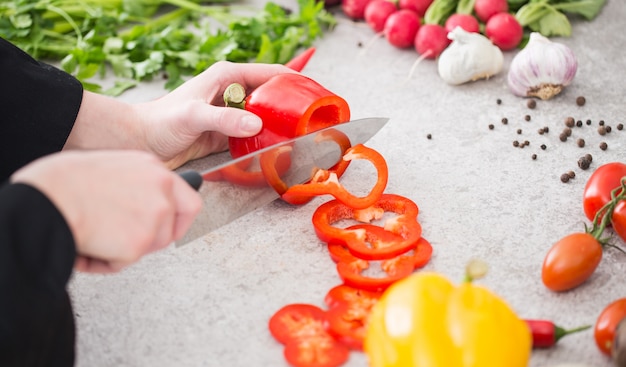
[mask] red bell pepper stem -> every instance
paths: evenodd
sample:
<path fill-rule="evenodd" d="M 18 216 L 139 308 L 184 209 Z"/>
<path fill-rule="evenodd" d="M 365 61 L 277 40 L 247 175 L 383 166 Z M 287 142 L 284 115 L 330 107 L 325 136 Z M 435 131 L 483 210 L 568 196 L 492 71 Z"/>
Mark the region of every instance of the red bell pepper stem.
<path fill-rule="evenodd" d="M 339 182 L 337 174 L 332 172 L 327 176 L 322 173 L 319 177 L 325 177 L 318 181 L 313 180 L 309 183 L 293 186 L 283 193 L 282 198 L 289 202 L 292 197 L 299 199 L 306 197 L 311 197 L 325 195 L 331 195 L 344 204 L 354 209 L 364 209 L 369 207 L 376 203 L 382 195 L 386 187 L 388 179 L 388 168 L 383 156 L 376 151 L 361 144 L 359 144 L 348 149 L 343 157 L 344 160 L 350 161 L 356 159 L 364 159 L 369 161 L 374 165 L 377 170 L 378 174 L 377 182 L 371 190 L 369 194 L 363 197 L 358 197 L 352 194 L 343 187 Z"/>
<path fill-rule="evenodd" d="M 533 343 L 533 348 L 549 348 L 555 345 L 562 338 L 567 335 L 589 329 L 592 325 L 588 325 L 572 329 L 565 329 L 556 325 L 552 322 L 547 320 L 525 320 L 531 330 Z"/>
<path fill-rule="evenodd" d="M 302 71 L 316 50 L 315 47 L 311 47 L 306 50 L 301 53 L 302 54 L 297 55 L 290 60 L 284 65 L 294 70 L 299 72 Z"/>

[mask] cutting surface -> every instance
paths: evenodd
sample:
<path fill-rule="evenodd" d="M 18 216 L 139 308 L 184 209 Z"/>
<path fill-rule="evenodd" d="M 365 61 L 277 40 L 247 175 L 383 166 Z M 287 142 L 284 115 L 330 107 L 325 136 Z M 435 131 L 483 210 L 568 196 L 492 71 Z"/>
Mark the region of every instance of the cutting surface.
<path fill-rule="evenodd" d="M 609 0 L 599 17 L 592 22 L 574 21 L 572 37 L 557 40 L 571 47 L 580 62 L 573 84 L 551 101 L 538 101 L 535 110 L 527 109 L 526 101 L 510 94 L 505 77 L 514 52 L 505 53 L 504 71 L 489 80 L 458 86 L 448 86 L 438 77 L 435 61 L 423 61 L 408 81 L 408 73 L 418 54 L 411 50 L 397 50 L 380 39 L 364 52 L 362 46 L 374 35 L 365 24 L 354 24 L 338 14 L 339 25 L 316 43 L 317 51 L 303 72 L 348 101 L 353 117 L 388 116 L 391 122 L 366 144 L 385 156 L 390 170 L 387 192 L 408 196 L 418 204 L 424 237 L 432 243 L 435 253 L 426 268 L 460 281 L 468 259 L 481 258 L 490 264 L 490 273 L 480 282 L 507 300 L 521 317 L 549 319 L 566 328 L 594 323 L 601 310 L 612 300 L 625 296 L 626 255 L 608 249 L 594 276 L 582 286 L 567 293 L 551 293 L 541 283 L 541 264 L 548 248 L 563 235 L 583 229 L 586 222 L 581 199 L 585 182 L 596 167 L 611 161 L 626 161 L 626 131 L 614 131 L 602 137 L 596 131 L 600 119 L 613 126 L 626 122 L 624 95 L 626 80 L 626 35 L 623 31 L 626 8 L 620 0 Z M 270 336 L 266 323 L 274 312 L 288 303 L 309 303 L 322 306 L 325 293 L 340 282 L 325 246 L 316 237 L 310 220 L 314 209 L 329 198 L 324 196 L 298 208 L 276 201 L 245 216 L 180 249 L 173 246 L 144 258 L 137 264 L 117 274 L 107 276 L 76 274 L 69 286 L 77 319 L 78 366 L 285 366 L 281 345 Z M 612 365 L 595 347 L 591 330 L 563 338 L 557 347 L 533 352 L 530 367 L 547 367 L 569 362 L 605 367 Z M 342 180 L 345 185 L 361 193 L 373 183 L 373 169 L 366 164 L 350 166 Z M 119 98 L 134 102 L 147 101 L 165 93 L 161 83 L 144 84 Z M 593 123 L 576 129 L 566 143 L 557 138 L 567 116 Z M 364 354 L 354 352 L 345 367 L 368 366 Z M 577 160 L 588 152 L 594 157 L 589 170 L 578 169 Z M 559 176 L 572 169 L 577 176 L 564 184 Z M 514 140 L 531 142 L 526 148 L 513 147 Z M 577 96 L 585 96 L 587 103 L 581 107 L 574 103 Z M 577 137 L 585 138 L 585 148 L 576 146 Z M 606 152 L 597 148 L 602 140 L 609 144 Z M 550 133 L 539 135 L 538 131 L 546 125 Z"/>

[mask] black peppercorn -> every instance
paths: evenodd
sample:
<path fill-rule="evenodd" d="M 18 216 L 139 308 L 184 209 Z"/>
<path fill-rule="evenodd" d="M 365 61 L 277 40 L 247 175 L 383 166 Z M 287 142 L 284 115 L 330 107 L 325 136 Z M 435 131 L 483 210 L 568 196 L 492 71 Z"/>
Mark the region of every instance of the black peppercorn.
<path fill-rule="evenodd" d="M 609 133 L 612 131 L 612 127 L 608 125 L 606 127 L 605 125 L 606 132 Z"/>
<path fill-rule="evenodd" d="M 432 139 L 432 135 L 430 133 L 428 134 L 427 135 L 427 139 L 430 139 L 428 140 Z"/>
<path fill-rule="evenodd" d="M 516 139 L 514 142 L 513 140 L 513 145 L 514 147 L 518 147 L 519 145 L 519 143 Z"/>
<path fill-rule="evenodd" d="M 585 157 L 581 157 L 578 161 L 578 165 L 581 169 L 585 170 L 589 168 L 591 161 L 590 161 Z"/>
<path fill-rule="evenodd" d="M 565 121 L 565 125 L 568 127 L 573 127 L 575 123 L 575 121 L 573 117 L 567 117 Z"/>
<path fill-rule="evenodd" d="M 531 158 L 534 160 L 536 160 L 537 156 L 536 154 L 532 154 Z"/>
<path fill-rule="evenodd" d="M 584 139 L 580 138 L 578 139 L 577 140 L 577 145 L 580 147 L 584 147 L 585 145 L 585 143 Z"/>
<path fill-rule="evenodd" d="M 568 182 L 570 178 L 568 174 L 566 173 L 565 173 L 560 176 L 560 179 L 563 183 L 567 183 Z"/>
<path fill-rule="evenodd" d="M 590 162 L 594 161 L 593 160 L 593 158 L 591 154 L 587 153 L 588 154 L 585 154 L 584 158 Z"/>
<path fill-rule="evenodd" d="M 548 147 L 544 144 L 543 144 L 540 146 L 542 150 L 546 150 L 547 148 Z"/>
<path fill-rule="evenodd" d="M 527 107 L 531 109 L 534 109 L 536 106 L 536 101 L 533 99 L 529 99 L 527 102 Z"/>
<path fill-rule="evenodd" d="M 605 142 L 601 142 L 599 146 L 602 151 L 603 149 L 603 151 L 607 149 L 608 147 L 607 143 Z"/>
<path fill-rule="evenodd" d="M 561 133 L 559 136 L 560 141 L 564 142 L 567 140 L 567 136 L 568 137 L 566 133 Z"/>
<path fill-rule="evenodd" d="M 567 137 L 570 137 L 572 133 L 572 132 L 571 128 L 566 127 L 563 131 L 563 133 L 567 135 Z"/>
<path fill-rule="evenodd" d="M 543 128 L 539 128 L 541 129 L 538 129 L 538 133 L 541 135 L 545 134 L 544 133 L 544 129 Z"/>
<path fill-rule="evenodd" d="M 604 120 L 600 120 L 599 123 L 600 126 L 604 126 L 605 125 L 605 121 Z"/>
<path fill-rule="evenodd" d="M 582 127 L 583 124 L 582 121 L 578 120 L 580 121 L 577 121 L 576 126 L 578 127 Z"/>
<path fill-rule="evenodd" d="M 488 127 L 491 131 L 492 130 L 494 129 L 494 125 L 493 124 L 489 124 Z"/>
<path fill-rule="evenodd" d="M 591 120 L 587 120 L 586 123 L 587 125 L 591 125 Z"/>
<path fill-rule="evenodd" d="M 498 98 L 496 101 L 496 102 L 499 106 L 502 102 L 502 100 Z"/>
<path fill-rule="evenodd" d="M 620 123 L 617 125 L 617 130 L 621 130 L 619 131 L 623 130 L 623 125 L 624 124 Z"/>
<path fill-rule="evenodd" d="M 525 115 L 525 118 L 524 116 L 525 121 L 530 121 L 531 120 L 531 116 L 529 115 Z"/>
<path fill-rule="evenodd" d="M 586 100 L 584 96 L 580 96 L 576 98 L 576 104 L 579 106 L 583 106 L 586 102 Z"/>
<path fill-rule="evenodd" d="M 522 129 L 517 129 L 517 134 L 522 134 Z"/>
<path fill-rule="evenodd" d="M 568 175 L 570 179 L 576 178 L 575 177 L 575 172 L 570 170 L 570 171 L 567 172 Z"/>
<path fill-rule="evenodd" d="M 501 123 L 502 121 L 502 124 L 506 125 L 508 123 L 508 119 L 505 117 L 506 118 L 502 118 Z"/>
<path fill-rule="evenodd" d="M 549 131 L 549 127 L 545 126 L 544 129 L 543 127 L 544 133 L 548 133 Z"/>

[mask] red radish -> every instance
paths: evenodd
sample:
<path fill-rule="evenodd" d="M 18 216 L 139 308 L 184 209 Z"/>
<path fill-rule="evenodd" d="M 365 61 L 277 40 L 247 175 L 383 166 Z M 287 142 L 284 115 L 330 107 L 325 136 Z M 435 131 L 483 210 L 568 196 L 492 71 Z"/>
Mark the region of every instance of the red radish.
<path fill-rule="evenodd" d="M 447 36 L 448 32 L 443 26 L 436 24 L 426 24 L 421 26 L 416 35 L 414 45 L 417 52 L 425 58 L 434 59 L 438 57 L 451 42 L 451 41 Z"/>
<path fill-rule="evenodd" d="M 414 11 L 421 18 L 423 18 L 428 8 L 433 2 L 435 0 L 398 0 L 398 7 L 401 9 L 406 9 Z"/>
<path fill-rule="evenodd" d="M 394 46 L 400 48 L 407 48 L 413 46 L 416 35 L 420 27 L 420 19 L 416 13 L 410 10 L 404 9 L 400 9 L 392 14 L 388 17 L 383 31 L 389 43 Z"/>
<path fill-rule="evenodd" d="M 398 10 L 395 4 L 388 0 L 373 0 L 365 7 L 364 17 L 367 24 L 377 33 L 383 31 L 387 18 L 392 14 Z"/>
<path fill-rule="evenodd" d="M 481 21 L 486 22 L 494 15 L 499 13 L 508 12 L 508 5 L 507 0 L 476 0 L 474 6 L 474 10 L 477 16 Z"/>
<path fill-rule="evenodd" d="M 523 36 L 523 28 L 513 14 L 505 13 L 498 13 L 490 18 L 485 27 L 485 35 L 497 46 L 504 51 L 513 49 L 519 45 Z"/>
<path fill-rule="evenodd" d="M 455 13 L 448 18 L 445 23 L 445 28 L 447 32 L 451 32 L 455 27 L 459 26 L 467 32 L 471 32 L 480 33 L 480 26 L 478 21 L 473 15 L 467 14 Z"/>
<path fill-rule="evenodd" d="M 368 4 L 371 0 L 341 0 L 341 8 L 345 15 L 354 20 L 364 20 L 364 15 L 365 9 Z"/>

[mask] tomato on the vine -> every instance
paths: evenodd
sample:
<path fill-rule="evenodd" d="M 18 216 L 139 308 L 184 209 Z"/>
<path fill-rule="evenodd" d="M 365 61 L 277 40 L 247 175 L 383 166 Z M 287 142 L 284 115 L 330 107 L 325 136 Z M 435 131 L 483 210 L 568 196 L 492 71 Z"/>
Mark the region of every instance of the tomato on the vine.
<path fill-rule="evenodd" d="M 585 214 L 589 220 L 593 221 L 596 214 L 600 209 L 611 200 L 611 191 L 621 186 L 621 179 L 626 176 L 626 164 L 618 162 L 613 162 L 602 165 L 594 171 L 588 180 L 584 189 L 583 196 L 583 206 Z M 626 213 L 621 215 L 626 216 Z"/>
<path fill-rule="evenodd" d="M 545 286 L 551 290 L 556 291 L 565 291 L 576 287 L 588 279 L 593 273 L 599 264 L 602 258 L 603 246 L 591 233 L 574 233 L 564 237 L 555 243 L 548 252 L 544 260 L 542 268 L 542 280 Z"/>
<path fill-rule="evenodd" d="M 622 240 L 626 242 L 626 201 L 620 201 L 615 207 L 612 216 L 611 223 L 614 230 L 619 236 Z"/>
<path fill-rule="evenodd" d="M 597 320 L 594 329 L 594 338 L 597 346 L 602 353 L 610 356 L 617 326 L 621 320 L 626 317 L 626 298 L 621 298 L 614 301 L 604 308 Z"/>

